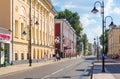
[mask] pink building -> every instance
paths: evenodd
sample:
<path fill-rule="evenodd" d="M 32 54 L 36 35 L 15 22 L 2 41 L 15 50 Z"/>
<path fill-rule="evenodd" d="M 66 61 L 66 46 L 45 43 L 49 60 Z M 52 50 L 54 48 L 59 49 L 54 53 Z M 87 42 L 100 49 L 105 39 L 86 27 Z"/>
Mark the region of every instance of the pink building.
<path fill-rule="evenodd" d="M 74 30 L 68 22 L 67 20 L 63 19 L 55 19 L 55 50 L 56 52 L 54 53 L 59 53 L 61 57 L 67 57 L 76 56 L 76 35 Z"/>

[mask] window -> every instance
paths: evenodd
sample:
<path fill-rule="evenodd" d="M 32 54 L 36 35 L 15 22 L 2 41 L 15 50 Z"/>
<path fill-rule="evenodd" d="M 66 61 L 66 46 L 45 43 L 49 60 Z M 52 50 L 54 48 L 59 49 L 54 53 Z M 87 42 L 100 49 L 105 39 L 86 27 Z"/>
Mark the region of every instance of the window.
<path fill-rule="evenodd" d="M 26 12 L 24 7 L 21 7 L 20 10 L 20 15 L 25 17 L 26 16 Z"/>
<path fill-rule="evenodd" d="M 18 55 L 19 54 L 15 53 L 15 60 L 18 60 Z"/>
<path fill-rule="evenodd" d="M 24 53 L 21 53 L 21 60 L 24 60 Z"/>
<path fill-rule="evenodd" d="M 37 54 L 37 59 L 39 59 L 39 48 Z"/>
<path fill-rule="evenodd" d="M 27 53 L 27 59 L 29 59 L 29 53 Z"/>
<path fill-rule="evenodd" d="M 41 49 L 41 59 L 43 57 L 43 53 Z"/>
<path fill-rule="evenodd" d="M 34 48 L 33 57 L 34 60 L 36 57 L 36 53 Z"/>
<path fill-rule="evenodd" d="M 40 41 L 42 41 L 42 31 L 40 29 Z"/>
<path fill-rule="evenodd" d="M 24 29 L 24 25 L 25 24 L 21 23 L 21 36 L 22 40 L 24 37 L 22 33 L 23 33 Z"/>
<path fill-rule="evenodd" d="M 32 27 L 32 35 L 33 43 L 35 43 L 35 27 Z"/>
<path fill-rule="evenodd" d="M 38 33 L 38 29 L 36 29 L 36 37 L 37 43 L 38 45 L 39 38 Z"/>
<path fill-rule="evenodd" d="M 19 21 L 15 20 L 15 37 L 18 37 L 19 30 L 18 29 L 18 22 Z"/>

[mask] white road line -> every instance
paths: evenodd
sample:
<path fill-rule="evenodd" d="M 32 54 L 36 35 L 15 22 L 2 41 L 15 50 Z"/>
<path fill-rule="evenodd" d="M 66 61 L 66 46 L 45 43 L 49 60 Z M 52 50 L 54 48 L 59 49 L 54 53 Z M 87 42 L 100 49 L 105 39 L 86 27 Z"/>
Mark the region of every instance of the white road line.
<path fill-rule="evenodd" d="M 64 68 L 61 69 L 55 72 L 51 73 L 52 75 L 64 70 Z"/>
<path fill-rule="evenodd" d="M 46 79 L 47 77 L 51 77 L 50 76 L 62 71 L 65 69 L 66 69 L 74 65 L 75 65 L 77 64 L 72 64 L 68 66 L 67 66 L 64 68 L 58 70 L 50 74 L 45 76 L 42 78 L 40 79 Z M 82 60 L 82 62 L 83 62 L 83 61 Z"/>
<path fill-rule="evenodd" d="M 58 70 L 54 72 L 49 75 L 47 75 L 40 79 L 46 79 L 44 78 L 50 77 L 50 76 L 62 71 L 67 68 L 71 67 L 73 65 L 70 65 L 66 67 Z"/>
<path fill-rule="evenodd" d="M 68 68 L 74 65 L 75 64 L 67 66 L 63 69 Z"/>
<path fill-rule="evenodd" d="M 42 78 L 40 79 L 44 79 L 51 76 L 49 75 L 47 75 Z"/>

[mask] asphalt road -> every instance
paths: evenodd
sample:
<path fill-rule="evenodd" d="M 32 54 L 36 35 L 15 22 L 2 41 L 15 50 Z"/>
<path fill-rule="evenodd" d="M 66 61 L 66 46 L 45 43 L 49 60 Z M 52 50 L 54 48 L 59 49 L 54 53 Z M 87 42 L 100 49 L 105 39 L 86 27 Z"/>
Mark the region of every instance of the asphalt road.
<path fill-rule="evenodd" d="M 82 79 L 83 77 L 84 71 L 90 64 L 94 59 L 93 57 L 89 57 L 82 59 L 78 58 L 74 59 L 70 59 L 66 61 L 62 62 L 56 62 L 56 63 L 43 66 L 34 68 L 32 69 L 21 71 L 12 73 L 5 75 L 0 76 L 0 79 Z"/>

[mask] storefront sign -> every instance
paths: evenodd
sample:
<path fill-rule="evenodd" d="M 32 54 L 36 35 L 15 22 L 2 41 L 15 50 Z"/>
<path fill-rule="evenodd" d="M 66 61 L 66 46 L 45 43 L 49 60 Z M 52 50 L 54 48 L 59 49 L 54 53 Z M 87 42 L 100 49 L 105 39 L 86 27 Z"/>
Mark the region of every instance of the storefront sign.
<path fill-rule="evenodd" d="M 0 32 L 0 42 L 10 43 L 10 35 L 6 34 L 1 34 Z"/>

